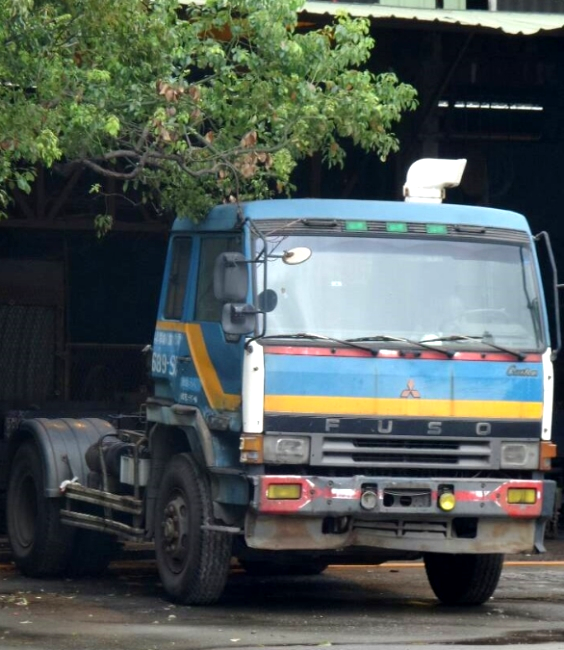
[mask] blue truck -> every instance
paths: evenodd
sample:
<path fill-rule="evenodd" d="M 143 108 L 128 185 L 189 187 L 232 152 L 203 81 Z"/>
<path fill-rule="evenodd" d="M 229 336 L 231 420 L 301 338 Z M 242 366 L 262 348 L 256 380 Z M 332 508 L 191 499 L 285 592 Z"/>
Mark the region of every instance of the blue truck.
<path fill-rule="evenodd" d="M 533 237 L 525 217 L 514 212 L 442 203 L 445 189 L 458 184 L 465 162 L 423 159 L 410 168 L 402 202 L 313 199 L 270 200 L 217 206 L 200 222 L 178 217 L 172 228 L 154 338 L 150 351 L 154 391 L 142 408 L 141 425 L 116 426 L 100 418 L 34 418 L 21 421 L 8 440 L 7 528 L 15 563 L 27 575 L 90 574 L 104 569 L 117 552 L 119 541 L 153 542 L 160 578 L 169 598 L 185 604 L 211 604 L 220 598 L 235 557 L 249 574 L 317 574 L 331 564 L 422 558 L 433 593 L 445 604 L 480 605 L 492 596 L 499 580 L 505 553 L 542 551 L 545 522 L 553 516 L 555 483 L 546 477 L 556 450 L 551 440 L 553 377 L 552 365 L 559 343 L 550 341 L 549 328 L 555 317 L 556 273 L 549 277 L 546 302 L 538 258 L 552 260 L 547 236 Z M 537 256 L 536 241 L 548 243 L 548 254 Z"/>

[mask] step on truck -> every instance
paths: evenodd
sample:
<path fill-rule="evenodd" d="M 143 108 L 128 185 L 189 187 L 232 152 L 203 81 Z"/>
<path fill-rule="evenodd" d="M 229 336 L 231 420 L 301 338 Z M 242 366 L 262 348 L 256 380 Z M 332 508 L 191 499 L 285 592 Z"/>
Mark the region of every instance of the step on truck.
<path fill-rule="evenodd" d="M 555 318 L 556 272 L 552 266 L 545 303 L 539 259 L 552 260 L 547 234 L 533 237 L 525 217 L 514 212 L 442 203 L 446 188 L 458 185 L 466 161 L 422 159 L 411 166 L 404 189 L 405 201 L 286 199 L 217 206 L 201 222 L 179 217 L 172 228 L 151 356 L 154 392 L 142 407 L 141 425 L 129 426 L 95 418 L 24 419 L 8 438 L 7 530 L 15 563 L 26 575 L 86 575 L 104 570 L 124 541 L 153 542 L 160 578 L 168 597 L 185 604 L 211 604 L 221 597 L 234 557 L 249 574 L 317 574 L 331 564 L 423 558 L 432 591 L 445 604 L 479 605 L 495 592 L 506 553 L 543 551 L 544 524 L 552 516 L 556 484 L 545 477 L 556 449 L 551 441 L 553 360 L 559 345 L 549 343 L 550 325 Z M 537 242 L 547 244 L 537 258 Z"/>

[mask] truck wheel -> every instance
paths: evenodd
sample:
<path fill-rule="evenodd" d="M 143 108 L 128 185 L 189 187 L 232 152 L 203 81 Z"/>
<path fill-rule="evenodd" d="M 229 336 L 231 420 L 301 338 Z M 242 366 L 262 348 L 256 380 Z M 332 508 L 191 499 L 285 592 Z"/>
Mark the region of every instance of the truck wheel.
<path fill-rule="evenodd" d="M 498 584 L 502 570 L 504 557 L 502 554 L 462 554 L 456 555 L 436 553 L 431 553 L 424 556 L 425 569 L 430 584 L 437 598 L 446 605 L 462 605 L 466 606 L 481 605 L 492 596 Z"/>
<path fill-rule="evenodd" d="M 187 604 L 200 605 L 211 604 L 218 600 L 222 593 L 229 573 L 232 547 L 232 537 L 225 533 L 203 529 L 202 526 L 213 522 L 213 512 L 209 481 L 205 474 L 189 454 L 178 454 L 172 458 L 165 469 L 159 490 L 156 505 L 155 547 L 158 571 L 164 588 L 174 600 Z"/>
<path fill-rule="evenodd" d="M 17 450 L 12 465 L 9 479 L 7 499 L 7 531 L 15 564 L 24 574 L 32 577 L 53 576 L 63 573 L 64 569 L 72 548 L 74 534 L 75 530 L 62 524 L 60 520 L 61 499 L 44 497 L 44 480 L 42 459 L 36 445 L 27 441 Z"/>
<path fill-rule="evenodd" d="M 95 577 L 104 573 L 108 566 L 117 556 L 120 550 L 120 546 L 118 540 L 112 535 L 97 531 L 85 529 L 77 529 L 74 542 L 73 549 L 66 568 L 66 573 L 71 577 Z"/>
<path fill-rule="evenodd" d="M 311 576 L 320 575 L 328 566 L 329 562 L 317 559 L 293 562 L 283 563 L 270 560 L 263 561 L 257 560 L 241 560 L 240 558 L 239 563 L 246 573 L 252 576 L 262 577 L 271 576 Z"/>

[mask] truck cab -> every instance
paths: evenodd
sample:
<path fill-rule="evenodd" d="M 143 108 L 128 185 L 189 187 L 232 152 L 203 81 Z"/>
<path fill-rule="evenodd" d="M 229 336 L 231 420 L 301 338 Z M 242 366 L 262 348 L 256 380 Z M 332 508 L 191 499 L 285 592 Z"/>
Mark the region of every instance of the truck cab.
<path fill-rule="evenodd" d="M 263 201 L 216 207 L 201 224 L 179 218 L 174 225 L 154 344 L 153 365 L 156 398 L 172 403 L 148 406 L 151 420 L 170 421 L 169 410 L 200 413 L 210 432 L 209 469 L 216 483 L 224 524 L 238 530 L 236 549 L 248 570 L 273 569 L 281 557 L 285 565 L 331 562 L 424 556 L 431 584 L 441 600 L 475 604 L 489 598 L 499 577 L 503 554 L 542 549 L 544 522 L 553 509 L 554 483 L 542 479 L 551 459 L 552 351 L 535 247 L 526 218 L 513 212 L 440 203 L 425 201 L 392 202 L 312 199 Z M 444 579 L 471 564 L 472 583 L 461 588 Z"/>

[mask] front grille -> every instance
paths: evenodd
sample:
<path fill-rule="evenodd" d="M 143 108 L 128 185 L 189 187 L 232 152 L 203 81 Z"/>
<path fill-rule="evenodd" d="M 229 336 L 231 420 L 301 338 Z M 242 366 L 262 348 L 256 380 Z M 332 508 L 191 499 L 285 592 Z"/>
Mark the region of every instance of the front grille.
<path fill-rule="evenodd" d="M 480 440 L 469 440 L 441 439 L 372 436 L 358 437 L 333 434 L 312 438 L 312 465 L 324 467 L 346 466 L 384 468 L 440 468 L 482 470 L 490 469 L 493 465 L 493 452 L 492 445 L 496 442 L 488 439 Z"/>
<path fill-rule="evenodd" d="M 373 454 L 367 454 L 363 455 L 353 454 L 351 457 L 355 464 L 368 462 L 374 465 L 383 464 L 409 464 L 415 462 L 419 465 L 433 465 L 438 464 L 445 465 L 458 465 L 459 461 L 453 457 L 436 455 L 428 456 L 421 455 L 417 456 L 415 461 L 413 457 L 409 455 L 399 455 Z"/>
<path fill-rule="evenodd" d="M 368 448 L 372 448 L 376 447 L 380 448 L 407 449 L 423 449 L 452 450 L 460 448 L 460 441 L 453 440 L 451 441 L 430 441 L 429 439 L 417 440 L 409 439 L 407 440 L 403 439 L 385 440 L 377 439 L 377 440 L 362 438 L 358 438 L 353 441 L 354 447 Z"/>

